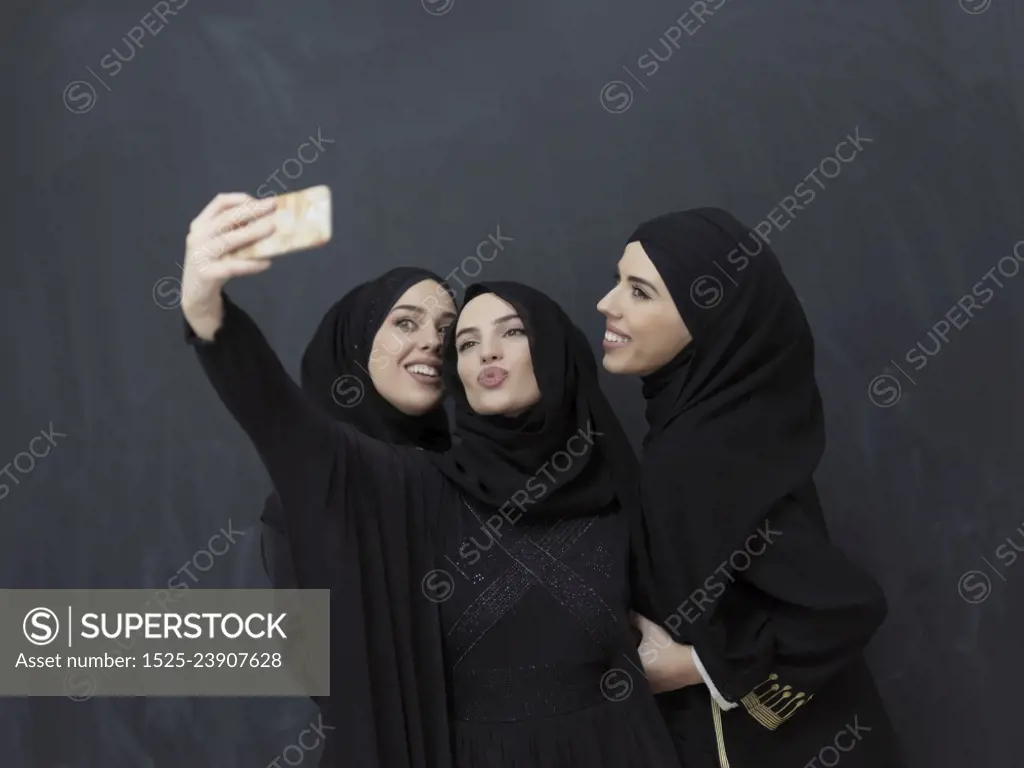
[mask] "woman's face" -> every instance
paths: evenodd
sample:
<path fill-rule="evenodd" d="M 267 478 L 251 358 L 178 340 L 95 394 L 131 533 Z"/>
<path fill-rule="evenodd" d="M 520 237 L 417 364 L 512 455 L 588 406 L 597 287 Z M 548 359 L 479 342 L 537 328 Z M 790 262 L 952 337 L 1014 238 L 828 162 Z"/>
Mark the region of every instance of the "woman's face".
<path fill-rule="evenodd" d="M 441 285 L 434 280 L 426 279 L 410 287 L 393 306 L 375 336 L 369 359 L 369 373 L 376 389 L 384 399 L 400 411 L 408 415 L 421 415 L 436 407 L 443 397 L 441 349 L 445 335 L 455 318 L 455 304 Z"/>
<path fill-rule="evenodd" d="M 458 373 L 465 390 L 469 406 L 478 414 L 515 416 L 539 402 L 541 395 L 532 364 L 530 345 L 524 323 L 513 306 L 493 294 L 487 293 L 476 297 L 465 305 L 458 319 L 455 341 L 458 357 Z"/>
<path fill-rule="evenodd" d="M 597 310 L 606 317 L 607 321 L 603 344 L 604 350 L 603 365 L 610 373 L 621 374 L 646 375 L 654 372 L 672 360 L 693 339 L 678 311 L 675 303 L 654 265 L 639 242 L 629 242 L 618 264 L 615 285 L 597 305 Z"/>

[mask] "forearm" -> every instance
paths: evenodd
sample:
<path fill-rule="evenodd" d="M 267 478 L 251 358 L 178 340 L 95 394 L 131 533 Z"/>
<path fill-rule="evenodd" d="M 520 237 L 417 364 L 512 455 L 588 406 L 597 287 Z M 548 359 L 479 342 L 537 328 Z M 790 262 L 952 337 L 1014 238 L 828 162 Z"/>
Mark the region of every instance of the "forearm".
<path fill-rule="evenodd" d="M 861 654 L 885 614 L 885 598 L 872 580 L 834 552 L 828 563 L 807 554 L 793 551 L 786 553 L 786 561 L 816 565 L 811 572 L 798 574 L 782 563 L 777 569 L 766 563 L 743 574 L 744 581 L 759 588 L 755 593 L 747 589 L 744 598 L 734 594 L 729 609 L 722 612 L 722 618 L 696 633 L 693 642 L 705 679 L 713 681 L 725 701 L 739 703 L 766 728 L 773 729 L 781 725 Z"/>
<path fill-rule="evenodd" d="M 697 665 L 693 647 L 689 645 L 674 644 L 668 650 L 670 654 L 669 670 L 669 677 L 673 688 L 680 688 L 703 683 L 704 680 Z"/>
<path fill-rule="evenodd" d="M 696 648 L 691 646 L 691 654 L 693 663 L 699 675 L 700 681 L 704 683 L 708 689 L 711 696 L 722 710 L 729 710 L 739 706 L 736 702 L 728 700 L 719 690 L 710 674 L 701 661 Z"/>
<path fill-rule="evenodd" d="M 212 304 L 205 304 L 202 313 L 193 305 L 187 315 L 186 339 L 194 348 L 205 374 L 221 400 L 252 441 L 286 506 L 297 495 L 305 495 L 301 483 L 308 482 L 311 474 L 328 471 L 327 457 L 333 450 L 330 425 L 326 416 L 319 413 L 289 376 L 253 320 L 227 296 L 219 294 Z M 210 336 L 208 340 L 200 337 L 200 331 Z"/>
<path fill-rule="evenodd" d="M 691 646 L 674 642 L 664 637 L 646 639 L 638 646 L 638 652 L 653 693 L 661 693 L 699 684 L 704 681 L 696 665 Z"/>
<path fill-rule="evenodd" d="M 195 296 L 183 297 L 181 308 L 186 320 L 196 337 L 205 342 L 212 342 L 216 333 L 222 325 L 224 308 L 223 295 L 219 289 L 215 292 L 205 294 L 201 297 Z"/>

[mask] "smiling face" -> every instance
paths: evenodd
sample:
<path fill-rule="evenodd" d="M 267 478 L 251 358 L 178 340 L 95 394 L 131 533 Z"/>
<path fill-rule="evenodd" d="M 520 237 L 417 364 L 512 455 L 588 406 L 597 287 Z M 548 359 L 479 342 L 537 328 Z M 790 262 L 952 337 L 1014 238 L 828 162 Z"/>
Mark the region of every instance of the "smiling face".
<path fill-rule="evenodd" d="M 541 395 L 534 371 L 529 341 L 524 324 L 514 307 L 494 294 L 488 293 L 479 295 L 466 304 L 458 319 L 455 342 L 458 355 L 458 374 L 465 390 L 469 406 L 478 414 L 515 416 L 539 402 Z"/>
<path fill-rule="evenodd" d="M 439 404 L 443 396 L 441 348 L 447 331 L 455 319 L 454 301 L 435 280 L 425 279 L 406 290 L 391 309 L 374 338 L 368 369 L 375 388 L 390 404 L 407 415 L 420 415 L 429 411 Z"/>
<path fill-rule="evenodd" d="M 618 264 L 615 285 L 596 306 L 605 317 L 607 321 L 603 344 L 605 352 L 602 365 L 610 372 L 618 374 L 649 375 L 669 362 L 692 341 L 692 337 L 659 273 L 639 242 L 629 242 Z"/>

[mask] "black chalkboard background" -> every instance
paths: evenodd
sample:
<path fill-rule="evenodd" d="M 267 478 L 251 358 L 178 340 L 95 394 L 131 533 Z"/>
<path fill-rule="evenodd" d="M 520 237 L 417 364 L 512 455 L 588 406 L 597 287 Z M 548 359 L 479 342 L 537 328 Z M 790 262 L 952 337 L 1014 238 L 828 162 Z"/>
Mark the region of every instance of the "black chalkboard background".
<path fill-rule="evenodd" d="M 702 21 L 684 2 L 380 0 L 170 0 L 5 7 L 2 37 L 4 182 L 0 365 L 0 464 L 9 464 L 43 430 L 60 432 L 47 456 L 0 477 L 0 587 L 162 587 L 224 526 L 243 531 L 193 587 L 262 587 L 258 517 L 269 484 L 253 449 L 204 381 L 183 336 L 174 293 L 188 222 L 217 191 L 256 191 L 273 175 L 291 190 L 326 182 L 334 192 L 336 238 L 328 248 L 283 259 L 269 273 L 232 284 L 232 295 L 255 316 L 291 372 L 322 311 L 349 287 L 395 264 L 417 263 L 471 282 L 476 244 L 499 231 L 507 244 L 478 276 L 529 281 L 558 298 L 598 344 L 603 322 L 594 309 L 629 232 L 643 218 L 682 206 L 721 205 L 766 231 L 804 303 L 816 335 L 831 442 L 818 478 L 833 534 L 883 581 L 891 614 L 867 652 L 914 768 L 1019 765 L 1022 621 L 1016 609 L 1024 592 L 1024 523 L 1022 370 L 1024 114 L 1024 6 L 1010 0 L 726 0 L 705 0 Z M 312 702 L 286 699 L 95 699 L 0 699 L 0 763 L 24 768 L 265 768 L 317 717 Z M 643 436 L 643 407 L 636 381 L 605 380 L 633 439 Z M 322 150 L 310 164 L 288 160 L 318 131 Z M 955 308 L 966 295 L 989 299 L 969 316 Z M 789 194 L 805 205 L 782 213 Z"/>

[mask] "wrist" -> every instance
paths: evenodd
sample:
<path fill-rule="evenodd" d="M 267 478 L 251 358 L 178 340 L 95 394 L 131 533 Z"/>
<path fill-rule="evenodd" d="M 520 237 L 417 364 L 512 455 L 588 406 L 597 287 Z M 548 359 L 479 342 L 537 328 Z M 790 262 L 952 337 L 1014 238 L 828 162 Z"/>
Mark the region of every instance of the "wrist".
<path fill-rule="evenodd" d="M 693 658 L 693 647 L 689 645 L 678 644 L 674 647 L 675 657 L 673 668 L 675 681 L 680 688 L 701 684 L 703 680 Z"/>
<path fill-rule="evenodd" d="M 181 307 L 184 317 L 197 336 L 206 341 L 212 341 L 215 333 L 222 324 L 223 314 L 223 299 L 219 289 L 214 293 L 199 295 L 193 292 L 183 291 Z"/>

